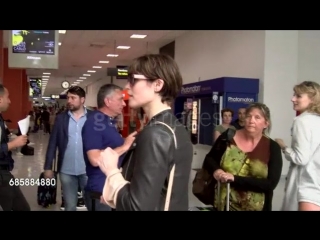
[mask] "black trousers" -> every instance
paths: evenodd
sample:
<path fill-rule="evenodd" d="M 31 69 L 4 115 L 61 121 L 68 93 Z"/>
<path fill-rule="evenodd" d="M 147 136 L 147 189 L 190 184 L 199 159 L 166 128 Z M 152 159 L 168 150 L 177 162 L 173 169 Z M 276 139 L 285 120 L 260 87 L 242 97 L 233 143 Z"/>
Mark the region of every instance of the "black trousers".
<path fill-rule="evenodd" d="M 30 211 L 30 207 L 19 186 L 15 186 L 15 185 L 11 186 L 15 179 L 11 172 L 7 170 L 0 170 L 0 205 L 4 212 L 5 211 Z M 13 181 L 10 182 L 11 178 Z"/>

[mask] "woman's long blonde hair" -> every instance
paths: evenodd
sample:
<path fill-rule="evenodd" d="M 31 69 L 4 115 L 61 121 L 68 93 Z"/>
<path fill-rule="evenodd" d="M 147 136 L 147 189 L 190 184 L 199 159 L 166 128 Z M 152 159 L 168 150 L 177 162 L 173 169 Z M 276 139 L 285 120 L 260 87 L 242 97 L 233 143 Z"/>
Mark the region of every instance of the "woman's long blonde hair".
<path fill-rule="evenodd" d="M 301 95 L 302 94 L 307 94 L 311 101 L 306 111 L 312 113 L 320 114 L 320 86 L 318 83 L 310 81 L 305 81 L 301 83 L 296 85 L 295 85 L 293 89 L 295 94 Z"/>

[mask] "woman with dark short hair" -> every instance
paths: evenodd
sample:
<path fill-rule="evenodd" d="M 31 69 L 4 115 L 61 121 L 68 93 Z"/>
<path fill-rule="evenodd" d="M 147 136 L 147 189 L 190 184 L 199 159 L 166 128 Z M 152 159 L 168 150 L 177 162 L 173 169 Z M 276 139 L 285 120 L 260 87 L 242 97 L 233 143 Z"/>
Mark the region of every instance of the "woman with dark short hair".
<path fill-rule="evenodd" d="M 172 112 L 170 105 L 182 88 L 182 78 L 177 65 L 170 56 L 158 54 L 150 54 L 138 58 L 134 60 L 128 71 L 129 77 L 127 85 L 129 97 L 129 107 L 136 109 L 142 107 L 149 120 L 142 130 L 137 136 L 122 165 L 122 171 L 117 167 L 118 155 L 114 150 L 107 148 L 101 155 L 100 168 L 107 176 L 103 192 L 103 201 L 118 211 L 188 211 L 189 179 L 193 154 L 193 149 L 190 137 L 184 126 L 180 123 Z"/>

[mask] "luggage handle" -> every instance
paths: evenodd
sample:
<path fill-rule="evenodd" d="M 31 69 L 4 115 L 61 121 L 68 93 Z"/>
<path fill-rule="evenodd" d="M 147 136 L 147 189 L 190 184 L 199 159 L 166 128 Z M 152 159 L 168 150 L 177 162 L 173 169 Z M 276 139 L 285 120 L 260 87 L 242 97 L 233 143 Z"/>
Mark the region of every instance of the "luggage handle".
<path fill-rule="evenodd" d="M 230 211 L 230 183 L 231 181 L 230 180 L 226 182 L 227 184 L 227 192 L 226 207 L 226 211 Z M 218 211 L 220 210 L 221 198 L 220 200 L 221 194 L 221 182 L 219 181 L 217 181 L 218 195 L 217 193 L 218 201 Z"/>

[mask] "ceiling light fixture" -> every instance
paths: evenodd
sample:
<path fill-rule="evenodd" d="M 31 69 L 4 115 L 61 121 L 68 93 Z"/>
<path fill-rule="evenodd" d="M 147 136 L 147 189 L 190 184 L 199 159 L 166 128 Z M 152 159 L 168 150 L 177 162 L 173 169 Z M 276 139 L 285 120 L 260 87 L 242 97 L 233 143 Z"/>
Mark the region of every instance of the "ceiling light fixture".
<path fill-rule="evenodd" d="M 81 82 L 84 80 L 79 79 L 76 81 Z"/>
<path fill-rule="evenodd" d="M 44 71 L 43 75 L 51 75 L 51 73 L 45 72 Z"/>
<path fill-rule="evenodd" d="M 130 46 L 118 46 L 117 49 L 130 49 Z"/>
<path fill-rule="evenodd" d="M 79 79 L 88 79 L 85 77 L 79 77 Z"/>
<path fill-rule="evenodd" d="M 91 68 L 102 68 L 102 66 L 94 66 Z"/>
<path fill-rule="evenodd" d="M 108 54 L 107 57 L 118 57 L 120 55 L 116 54 Z"/>
<path fill-rule="evenodd" d="M 129 37 L 131 38 L 142 39 L 147 37 L 147 35 L 134 34 Z"/>
<path fill-rule="evenodd" d="M 93 73 L 97 72 L 93 70 L 88 70 L 87 72 Z"/>
<path fill-rule="evenodd" d="M 49 77 L 51 76 L 42 76 L 42 78 L 47 79 L 51 78 Z"/>
<path fill-rule="evenodd" d="M 59 42 L 58 45 L 61 46 L 61 44 L 63 43 Z"/>
<path fill-rule="evenodd" d="M 83 74 L 83 76 L 91 76 L 91 74 Z"/>
<path fill-rule="evenodd" d="M 99 63 L 101 63 L 106 64 L 110 62 L 108 61 L 99 61 Z"/>
<path fill-rule="evenodd" d="M 59 34 L 66 34 L 66 30 L 59 30 Z"/>

